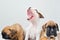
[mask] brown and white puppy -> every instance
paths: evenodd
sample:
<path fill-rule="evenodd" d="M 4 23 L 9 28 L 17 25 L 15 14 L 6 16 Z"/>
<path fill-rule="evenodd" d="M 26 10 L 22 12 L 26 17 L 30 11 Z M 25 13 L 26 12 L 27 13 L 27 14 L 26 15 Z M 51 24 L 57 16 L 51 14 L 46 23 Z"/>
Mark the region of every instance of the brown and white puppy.
<path fill-rule="evenodd" d="M 14 24 L 10 26 L 7 26 L 2 30 L 1 35 L 2 33 L 2 38 L 8 40 L 24 40 L 24 31 L 21 25 L 19 24 Z"/>
<path fill-rule="evenodd" d="M 28 29 L 27 29 L 26 33 L 25 40 L 39 40 L 40 32 L 39 28 L 40 26 L 39 22 L 41 21 L 38 19 L 42 18 L 43 20 L 44 16 L 39 12 L 37 11 L 39 10 L 29 7 L 27 11 L 27 16 L 28 16 L 27 20 L 30 22 L 31 22 Z"/>
<path fill-rule="evenodd" d="M 57 31 L 59 31 L 58 24 L 51 20 L 49 20 L 49 21 L 45 23 L 42 27 L 42 30 L 40 35 L 40 39 L 44 38 L 46 37 L 47 39 L 46 40 L 48 39 L 53 40 L 55 40 L 55 38 L 57 35 Z M 46 39 L 42 39 L 44 40 Z"/>

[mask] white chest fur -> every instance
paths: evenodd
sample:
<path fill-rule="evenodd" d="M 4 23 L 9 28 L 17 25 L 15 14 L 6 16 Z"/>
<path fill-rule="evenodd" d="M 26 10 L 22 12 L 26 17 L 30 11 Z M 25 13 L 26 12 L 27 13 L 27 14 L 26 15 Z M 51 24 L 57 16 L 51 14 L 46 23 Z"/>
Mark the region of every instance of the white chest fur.
<path fill-rule="evenodd" d="M 30 35 L 29 36 L 33 38 L 35 38 L 39 32 L 37 31 L 39 31 L 36 27 L 34 28 L 31 27 L 29 31 L 31 31 L 29 33 Z"/>

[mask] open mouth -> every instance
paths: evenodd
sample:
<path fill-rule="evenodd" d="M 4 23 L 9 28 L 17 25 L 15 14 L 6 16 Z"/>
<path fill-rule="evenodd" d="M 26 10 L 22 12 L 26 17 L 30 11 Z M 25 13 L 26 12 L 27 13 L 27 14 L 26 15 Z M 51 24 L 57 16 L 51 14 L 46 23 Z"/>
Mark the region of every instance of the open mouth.
<path fill-rule="evenodd" d="M 34 17 L 32 15 L 31 17 L 26 20 L 30 20 Z"/>
<path fill-rule="evenodd" d="M 27 13 L 28 19 L 26 20 L 31 20 L 34 16 L 33 17 L 33 13 L 30 7 L 27 11 Z"/>
<path fill-rule="evenodd" d="M 53 39 L 55 37 L 50 37 L 50 39 Z"/>

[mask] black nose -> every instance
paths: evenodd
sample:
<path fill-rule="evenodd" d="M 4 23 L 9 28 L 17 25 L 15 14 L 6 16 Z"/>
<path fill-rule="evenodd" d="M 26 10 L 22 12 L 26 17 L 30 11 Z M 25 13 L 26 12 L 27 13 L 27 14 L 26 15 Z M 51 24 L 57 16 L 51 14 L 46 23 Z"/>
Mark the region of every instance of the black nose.
<path fill-rule="evenodd" d="M 4 32 L 0 33 L 2 34 L 2 38 L 6 39 L 10 39 L 10 37 Z"/>
<path fill-rule="evenodd" d="M 54 35 L 54 31 L 51 31 L 50 34 L 53 35 Z"/>

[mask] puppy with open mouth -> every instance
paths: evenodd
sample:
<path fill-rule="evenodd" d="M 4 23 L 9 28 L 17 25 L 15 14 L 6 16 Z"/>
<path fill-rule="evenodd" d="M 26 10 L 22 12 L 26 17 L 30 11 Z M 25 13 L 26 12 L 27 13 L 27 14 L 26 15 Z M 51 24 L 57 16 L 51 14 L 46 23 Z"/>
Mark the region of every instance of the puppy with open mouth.
<path fill-rule="evenodd" d="M 7 26 L 2 30 L 1 35 L 2 33 L 2 38 L 8 40 L 24 40 L 24 31 L 21 25 L 19 24 L 14 24 L 10 26 Z"/>
<path fill-rule="evenodd" d="M 42 27 L 41 33 L 40 36 L 40 40 L 55 40 L 57 35 L 57 31 L 59 31 L 58 24 L 51 20 L 49 20 L 49 21 L 45 23 Z"/>
<path fill-rule="evenodd" d="M 40 34 L 40 28 L 39 30 L 40 24 L 39 25 L 40 19 L 39 21 L 40 17 L 42 19 L 45 17 L 39 12 L 38 11 L 38 10 L 31 7 L 29 7 L 27 11 L 27 16 L 28 16 L 27 20 L 30 22 L 31 22 L 28 29 L 27 29 L 26 33 L 25 40 L 39 40 Z"/>

